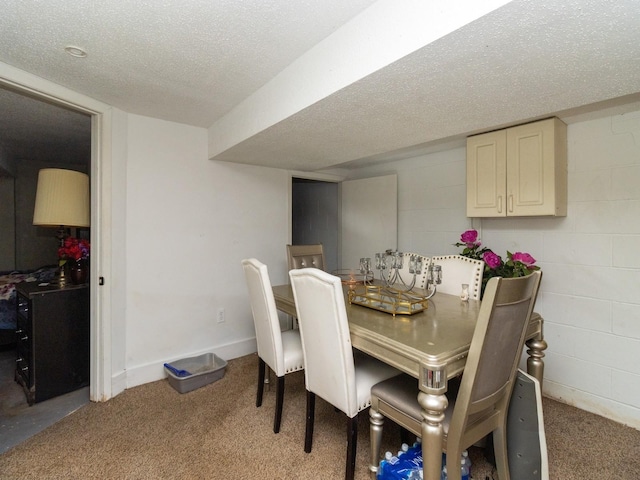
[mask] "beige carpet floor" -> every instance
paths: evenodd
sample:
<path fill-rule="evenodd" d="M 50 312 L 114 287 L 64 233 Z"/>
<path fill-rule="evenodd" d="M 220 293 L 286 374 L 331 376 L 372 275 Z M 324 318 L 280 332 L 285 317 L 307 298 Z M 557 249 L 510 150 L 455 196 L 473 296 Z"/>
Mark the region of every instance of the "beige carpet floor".
<path fill-rule="evenodd" d="M 255 354 L 230 361 L 225 376 L 217 382 L 185 394 L 178 393 L 164 380 L 129 389 L 107 402 L 89 404 L 0 456 L 0 478 L 5 479 L 301 479 L 341 479 L 344 475 L 346 428 L 344 416 L 319 399 L 316 405 L 316 427 L 312 453 L 303 452 L 305 405 L 304 378 L 302 372 L 288 375 L 281 434 L 273 434 L 272 427 L 276 389 L 266 391 L 262 408 L 255 408 L 255 391 L 258 361 Z M 565 480 L 606 479 L 627 480 L 636 479 L 640 473 L 640 431 L 616 423 L 549 399 L 543 400 L 551 479 Z M 367 467 L 369 442 L 368 415 L 365 411 L 360 420 L 356 480 L 369 479 Z M 479 448 L 472 448 L 471 453 L 473 463 L 472 472 L 474 480 L 484 480 L 494 474 Z M 400 444 L 399 429 L 387 421 L 383 442 L 383 449 L 397 450 Z"/>

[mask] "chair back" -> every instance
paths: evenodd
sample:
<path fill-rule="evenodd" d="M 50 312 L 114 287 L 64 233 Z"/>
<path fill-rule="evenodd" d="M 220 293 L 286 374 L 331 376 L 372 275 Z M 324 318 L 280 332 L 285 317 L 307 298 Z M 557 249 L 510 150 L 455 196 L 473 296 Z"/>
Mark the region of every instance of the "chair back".
<path fill-rule="evenodd" d="M 279 319 L 269 276 L 267 266 L 256 259 L 252 258 L 241 261 L 245 275 L 254 322 L 259 357 L 279 376 L 283 376 L 285 372 L 283 346 Z"/>
<path fill-rule="evenodd" d="M 432 259 L 433 263 L 442 267 L 442 283 L 437 286 L 437 291 L 443 293 L 455 295 L 460 295 L 462 288 L 462 284 L 469 284 L 469 299 L 480 299 L 484 266 L 484 261 L 473 259 L 459 255 L 447 255 L 445 256 L 434 256 Z"/>
<path fill-rule="evenodd" d="M 525 277 L 515 278 L 492 277 L 487 284 L 452 416 L 448 432 L 447 444 L 465 444 L 464 438 L 480 438 L 497 428 L 496 422 L 506 422 L 506 414 L 530 318 L 536 300 L 542 272 L 537 271 Z"/>
<path fill-rule="evenodd" d="M 321 270 L 325 270 L 325 261 L 323 248 L 323 244 L 311 244 L 307 245 L 287 245 L 288 270 L 304 268 L 317 268 Z"/>
<path fill-rule="evenodd" d="M 354 417 L 358 411 L 355 377 L 355 368 L 343 290 L 340 278 L 314 268 L 293 269 L 289 273 L 297 311 L 305 365 L 305 381 L 307 390 L 319 396 L 344 412 L 350 417 Z"/>
<path fill-rule="evenodd" d="M 405 286 L 410 286 L 415 274 L 409 272 L 410 260 L 411 256 L 414 256 L 418 258 L 422 261 L 422 269 L 420 274 L 416 274 L 414 288 L 424 289 L 426 288 L 429 262 L 429 258 L 419 254 L 407 252 L 403 252 L 403 264 L 402 268 L 398 270 L 398 274 L 399 278 L 396 278 L 394 283 L 399 284 L 400 287 Z M 390 270 L 387 275 L 388 281 L 393 281 L 392 275 L 393 277 L 394 272 Z"/>

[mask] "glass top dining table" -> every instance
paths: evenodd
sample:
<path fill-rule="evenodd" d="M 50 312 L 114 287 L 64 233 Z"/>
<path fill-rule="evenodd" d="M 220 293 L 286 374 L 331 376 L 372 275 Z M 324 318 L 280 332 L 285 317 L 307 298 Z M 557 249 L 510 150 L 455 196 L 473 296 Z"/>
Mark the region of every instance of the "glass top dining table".
<path fill-rule="evenodd" d="M 423 411 L 422 444 L 423 452 L 424 480 L 439 480 L 443 437 L 442 421 L 448 402 L 445 395 L 448 380 L 463 373 L 481 302 L 476 300 L 461 301 L 458 296 L 436 293 L 429 301 L 424 311 L 410 315 L 394 315 L 345 301 L 351 339 L 353 347 L 383 361 L 416 378 L 421 392 L 418 399 Z M 544 369 L 544 351 L 547 347 L 543 334 L 543 318 L 534 311 L 527 332 L 527 371 L 542 384 Z M 272 287 L 277 309 L 296 318 L 296 309 L 291 285 L 280 285 Z M 371 465 L 373 478 L 376 465 Z M 345 300 L 349 288 L 345 286 Z"/>

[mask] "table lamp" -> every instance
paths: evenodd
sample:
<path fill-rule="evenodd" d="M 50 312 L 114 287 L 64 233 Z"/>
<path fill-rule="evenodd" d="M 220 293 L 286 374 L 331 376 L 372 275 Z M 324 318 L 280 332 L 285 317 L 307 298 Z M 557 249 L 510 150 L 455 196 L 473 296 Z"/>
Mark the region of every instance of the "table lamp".
<path fill-rule="evenodd" d="M 89 178 L 87 174 L 71 170 L 48 168 L 39 170 L 34 212 L 33 224 L 37 226 L 58 227 L 59 246 L 63 246 L 67 227 L 90 227 L 90 201 Z M 60 286 L 66 285 L 66 278 L 63 266 L 59 261 L 58 282 Z"/>

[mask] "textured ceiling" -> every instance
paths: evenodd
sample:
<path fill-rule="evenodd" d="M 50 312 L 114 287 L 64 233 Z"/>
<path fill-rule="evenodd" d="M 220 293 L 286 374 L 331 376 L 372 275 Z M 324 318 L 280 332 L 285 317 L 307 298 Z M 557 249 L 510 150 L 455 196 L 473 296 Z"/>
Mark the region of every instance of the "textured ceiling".
<path fill-rule="evenodd" d="M 211 155 L 213 159 L 305 170 L 355 165 L 412 155 L 460 142 L 466 135 L 553 115 L 570 120 L 577 115 L 607 106 L 640 103 L 640 7 L 638 0 L 603 1 L 589 0 L 514 0 L 474 21 L 457 28 L 273 122 L 241 137 L 227 148 Z M 0 22 L 0 61 L 29 72 L 128 112 L 204 127 L 215 133 L 216 126 L 235 113 L 243 126 L 262 113 L 258 104 L 252 109 L 251 97 L 288 70 L 302 91 L 309 78 L 295 76 L 295 61 L 334 34 L 348 32 L 348 26 L 374 9 L 397 4 L 399 9 L 418 2 L 396 3 L 368 0 L 241 0 L 128 1 L 76 2 L 68 0 L 37 2 L 4 0 Z M 0 90 L 0 145 L 6 150 L 23 152 L 24 145 L 37 145 L 30 136 L 38 131 L 38 142 L 47 145 L 63 144 L 71 151 L 76 132 L 86 150 L 88 124 L 84 115 L 36 104 L 30 106 Z M 83 47 L 89 54 L 84 60 L 70 57 L 62 49 L 69 44 Z M 290 91 L 281 88 L 273 98 L 273 104 L 286 104 Z M 452 0 L 446 4 L 464 6 L 465 0 Z M 45 139 L 47 131 L 54 131 L 58 138 Z M 406 32 L 398 28 L 398 39 Z"/>
<path fill-rule="evenodd" d="M 129 112 L 205 127 L 210 125 L 306 51 L 376 0 L 108 0 L 98 1 L 48 0 L 44 2 L 26 2 L 22 0 L 3 0 L 0 21 L 0 61 L 35 74 Z M 67 55 L 63 50 L 66 45 L 77 45 L 86 50 L 89 56 L 81 60 Z"/>

